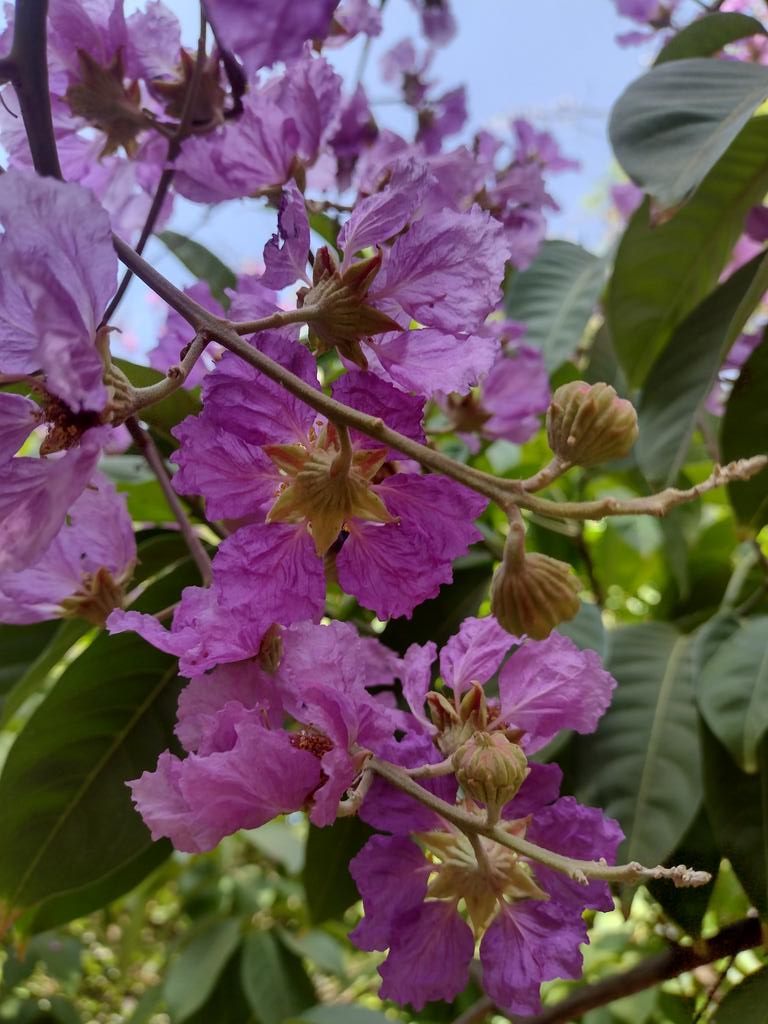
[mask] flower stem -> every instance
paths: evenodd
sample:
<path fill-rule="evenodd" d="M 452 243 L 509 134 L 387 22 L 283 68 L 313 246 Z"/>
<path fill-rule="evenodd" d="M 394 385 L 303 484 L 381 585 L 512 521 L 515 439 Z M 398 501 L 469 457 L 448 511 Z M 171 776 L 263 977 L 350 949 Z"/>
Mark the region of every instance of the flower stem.
<path fill-rule="evenodd" d="M 634 861 L 624 865 L 608 865 L 604 860 L 590 861 L 574 859 L 536 845 L 520 837 L 512 835 L 497 825 L 489 824 L 485 817 L 474 814 L 450 804 L 426 790 L 411 778 L 405 770 L 373 755 L 367 762 L 367 767 L 393 785 L 414 798 L 469 835 L 483 835 L 511 849 L 519 854 L 560 872 L 585 885 L 592 878 L 617 883 L 637 884 L 655 879 L 668 878 L 678 887 L 694 887 L 706 884 L 712 877 L 706 872 L 692 870 L 682 865 L 670 868 L 659 866 L 648 868 Z"/>
<path fill-rule="evenodd" d="M 195 337 L 180 363 L 169 368 L 165 379 L 146 387 L 135 389 L 132 409 L 134 413 L 167 397 L 183 385 L 208 344 L 209 339 L 205 332 L 200 332 Z"/>

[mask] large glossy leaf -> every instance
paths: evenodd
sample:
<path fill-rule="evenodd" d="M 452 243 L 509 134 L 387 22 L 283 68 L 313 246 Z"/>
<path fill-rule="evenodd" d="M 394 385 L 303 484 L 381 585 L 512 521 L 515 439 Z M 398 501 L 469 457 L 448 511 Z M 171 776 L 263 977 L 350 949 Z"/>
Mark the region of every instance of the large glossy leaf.
<path fill-rule="evenodd" d="M 755 775 L 741 771 L 725 748 L 702 720 L 701 724 L 705 806 L 715 838 L 723 856 L 727 857 L 747 895 L 764 917 L 768 911 L 768 823 L 766 816 L 768 793 L 768 747 L 764 740 L 758 752 L 760 771 Z"/>
<path fill-rule="evenodd" d="M 768 259 L 761 253 L 740 269 L 706 298 L 678 327 L 646 377 L 638 409 L 640 432 L 635 452 L 643 472 L 652 483 L 668 485 L 674 483 L 685 459 L 700 410 L 717 378 L 718 370 L 725 356 L 768 287 Z"/>
<path fill-rule="evenodd" d="M 229 288 L 234 289 L 237 284 L 236 274 L 216 256 L 199 243 L 174 231 L 167 230 L 158 233 L 158 237 L 168 247 L 196 278 L 207 282 L 213 296 L 226 308 L 230 304 L 225 289 Z"/>
<path fill-rule="evenodd" d="M 548 370 L 553 371 L 572 355 L 577 347 L 604 284 L 606 267 L 603 261 L 578 245 L 565 241 L 546 241 L 530 268 L 513 276 L 506 292 L 506 311 L 510 318 L 524 322 L 527 328 L 525 340 L 541 348 Z"/>
<path fill-rule="evenodd" d="M 768 187 L 768 118 L 760 117 L 750 122 L 707 176 L 694 196 L 666 223 L 652 224 L 648 201 L 634 213 L 620 243 L 606 300 L 606 315 L 615 352 L 632 385 L 640 385 L 681 322 L 714 287 L 743 228 L 744 220 L 751 206 L 761 201 Z"/>
<path fill-rule="evenodd" d="M 251 933 L 244 942 L 241 961 L 241 985 L 252 1011 L 260 1024 L 282 1024 L 288 1018 L 296 1016 L 316 1002 L 316 995 L 312 984 L 299 958 L 287 949 L 273 932 L 257 931 Z"/>
<path fill-rule="evenodd" d="M 35 683 L 28 685 L 23 681 L 33 672 L 36 664 L 49 648 L 56 643 L 56 638 L 65 628 L 68 636 L 72 633 L 72 622 L 63 626 L 55 622 L 45 622 L 25 626 L 9 625 L 0 625 L 0 649 L 2 656 L 0 667 L 0 727 L 6 724 L 24 702 L 36 689 Z"/>
<path fill-rule="evenodd" d="M 729 397 L 721 429 L 721 444 L 723 461 L 728 461 L 756 454 L 768 453 L 768 339 L 764 338 L 744 365 Z M 768 471 L 764 470 L 750 481 L 733 483 L 728 486 L 729 499 L 739 522 L 755 532 L 768 522 Z"/>
<path fill-rule="evenodd" d="M 219 976 L 214 988 L 206 1002 L 191 1016 L 187 1018 L 187 1024 L 260 1024 L 259 1020 L 251 1011 L 247 1000 L 241 986 L 240 950 L 237 950 L 228 962 Z"/>
<path fill-rule="evenodd" d="M 348 869 L 349 862 L 360 850 L 372 833 L 371 829 L 356 817 L 339 818 L 332 826 L 321 829 L 310 826 L 306 847 L 305 861 L 302 876 L 310 919 L 315 925 L 328 919 L 340 917 L 346 909 L 359 899 L 357 889 Z"/>
<path fill-rule="evenodd" d="M 0 778 L 0 804 L 3 808 L 4 841 L 0 847 L 0 896 L 9 911 L 30 908 L 52 898 L 111 877 L 119 880 L 120 870 L 151 847 L 149 832 L 133 808 L 125 782 L 154 767 L 158 754 L 171 744 L 178 687 L 174 661 L 149 646 L 133 634 L 110 637 L 102 635 L 68 667 L 54 688 L 35 711 L 11 749 Z"/>
<path fill-rule="evenodd" d="M 607 667 L 619 682 L 611 704 L 593 736 L 578 737 L 574 745 L 574 783 L 577 795 L 587 803 L 602 807 L 608 815 L 618 819 L 626 835 L 621 857 L 654 864 L 662 861 L 675 849 L 695 817 L 701 798 L 701 772 L 691 666 L 691 640 L 671 626 L 659 622 L 620 628 L 608 634 Z"/>
<path fill-rule="evenodd" d="M 699 934 L 719 870 L 721 855 L 705 811 L 702 806 L 692 824 L 668 859 L 669 864 L 685 864 L 710 873 L 713 878 L 708 884 L 694 888 L 677 888 L 664 879 L 651 882 L 649 887 L 654 899 L 661 904 L 666 914 L 674 920 L 689 934 Z"/>
<path fill-rule="evenodd" d="M 715 1019 L 717 1024 L 764 1024 L 766 1017 L 766 1005 L 768 1005 L 768 968 L 763 967 L 750 975 L 726 994 L 719 1005 Z"/>
<path fill-rule="evenodd" d="M 627 174 L 665 207 L 671 207 L 689 195 L 723 154 L 755 111 L 768 96 L 768 68 L 749 63 L 694 58 L 661 64 L 631 84 L 618 100 L 611 113 L 609 132 L 615 155 Z"/>
<path fill-rule="evenodd" d="M 765 34 L 765 29 L 756 18 L 736 12 L 715 12 L 696 19 L 675 34 L 659 53 L 655 61 L 656 66 L 671 61 L 699 57 L 707 57 L 716 53 L 731 42 L 754 35 Z"/>
<path fill-rule="evenodd" d="M 203 1006 L 210 997 L 222 972 L 240 944 L 240 921 L 234 918 L 207 922 L 193 932 L 168 969 L 164 986 L 164 998 L 173 1021 L 180 1024 Z"/>
<path fill-rule="evenodd" d="M 752 773 L 758 771 L 758 748 L 768 729 L 768 617 L 756 617 L 744 621 L 711 655 L 704 664 L 698 681 L 697 696 L 701 712 L 710 729 L 727 750 L 742 770 Z"/>

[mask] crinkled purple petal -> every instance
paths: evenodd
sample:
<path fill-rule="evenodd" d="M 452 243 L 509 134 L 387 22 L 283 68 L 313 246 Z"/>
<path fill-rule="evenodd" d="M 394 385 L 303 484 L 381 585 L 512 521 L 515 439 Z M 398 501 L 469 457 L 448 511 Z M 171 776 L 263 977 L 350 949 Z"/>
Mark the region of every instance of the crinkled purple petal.
<path fill-rule="evenodd" d="M 579 860 L 597 860 L 604 858 L 610 864 L 615 863 L 617 850 L 624 836 L 617 822 L 605 816 L 599 809 L 583 806 L 572 797 L 563 797 L 550 806 L 536 811 L 525 837 L 537 845 Z M 574 909 L 578 914 L 587 907 L 607 912 L 615 908 L 608 883 L 593 879 L 584 885 L 537 862 L 535 869 L 536 878 L 551 897 L 551 901 Z"/>
<path fill-rule="evenodd" d="M 429 640 L 425 645 L 411 644 L 405 652 L 401 677 L 403 695 L 414 716 L 430 732 L 434 732 L 434 727 L 427 716 L 424 707 L 426 696 L 431 686 L 432 670 L 437 650 L 436 644 Z"/>
<path fill-rule="evenodd" d="M 67 513 L 92 475 L 110 428 L 98 428 L 89 431 L 84 435 L 79 446 L 68 451 L 62 457 L 37 459 L 18 457 L 0 465 L 0 572 L 22 569 L 38 559 L 53 540 L 64 522 Z"/>
<path fill-rule="evenodd" d="M 288 624 L 307 619 L 317 619 L 324 611 L 326 585 L 322 560 L 317 557 L 313 542 L 304 525 L 271 523 L 245 526 L 222 542 L 213 561 L 214 579 L 219 590 L 222 605 L 241 616 L 257 615 L 267 625 L 274 623 Z"/>
<path fill-rule="evenodd" d="M 370 373 L 353 370 L 339 378 L 333 385 L 332 393 L 336 400 L 383 420 L 391 428 L 420 443 L 426 443 L 422 425 L 425 401 L 419 396 L 407 395 Z M 351 431 L 356 448 L 381 448 L 381 443 L 357 431 Z M 391 448 L 389 458 L 397 459 L 401 454 Z"/>
<path fill-rule="evenodd" d="M 410 4 L 421 14 L 422 30 L 426 38 L 436 45 L 443 46 L 450 42 L 456 34 L 457 26 L 455 19 L 449 5 L 449 0 L 409 0 Z"/>
<path fill-rule="evenodd" d="M 137 810 L 147 826 L 154 841 L 168 837 L 177 850 L 194 853 L 210 849 L 216 845 L 217 838 L 197 822 L 196 818 L 180 790 L 180 778 L 185 763 L 166 750 L 159 757 L 155 771 L 146 771 L 137 779 L 127 783 Z"/>
<path fill-rule="evenodd" d="M 276 291 L 266 287 L 260 274 L 244 274 L 238 278 L 236 288 L 230 292 L 230 303 L 228 314 L 233 321 L 242 321 L 253 320 L 268 316 L 274 313 L 278 307 Z M 293 325 L 273 331 L 289 341 L 296 341 L 298 337 L 298 327 Z"/>
<path fill-rule="evenodd" d="M 387 949 L 398 927 L 397 920 L 400 914 L 420 905 L 426 896 L 427 880 L 431 867 L 420 848 L 410 838 L 374 835 L 349 863 L 349 869 L 363 901 L 365 916 L 349 936 L 358 948 L 369 951 Z"/>
<path fill-rule="evenodd" d="M 161 0 L 149 0 L 143 11 L 136 11 L 127 18 L 127 27 L 131 45 L 126 70 L 131 77 L 139 77 L 148 80 L 172 72 L 179 59 L 179 53 L 181 46 L 181 27 L 177 18 Z"/>
<path fill-rule="evenodd" d="M 34 428 L 41 422 L 43 414 L 39 405 L 24 396 L 10 393 L 1 393 L 0 398 L 0 462 L 5 462 L 16 454 Z"/>
<path fill-rule="evenodd" d="M 482 406 L 491 416 L 483 425 L 482 431 L 487 437 L 502 438 L 520 444 L 531 438 L 539 429 L 541 415 L 547 410 L 551 395 L 548 375 L 540 352 L 530 346 L 519 344 L 514 352 L 501 354 L 484 380 L 482 390 Z"/>
<path fill-rule="evenodd" d="M 219 666 L 209 674 L 194 677 L 182 691 L 179 697 L 177 721 L 175 731 L 179 740 L 188 752 L 196 752 L 203 742 L 212 719 L 223 706 L 230 702 L 236 702 L 248 709 L 257 709 L 262 712 L 270 728 L 279 728 L 282 723 L 283 713 L 279 692 L 273 676 L 261 670 L 254 661 L 246 661 Z"/>
<path fill-rule="evenodd" d="M 421 144 L 428 155 L 439 153 L 446 138 L 460 131 L 464 126 L 468 117 L 466 89 L 463 85 L 447 92 L 432 102 L 427 110 L 422 114 L 416 139 Z"/>
<path fill-rule="evenodd" d="M 292 118 L 298 130 L 297 154 L 304 162 L 313 163 L 327 140 L 336 129 L 340 117 L 341 95 L 341 79 L 328 62 L 306 45 L 299 59 L 289 62 L 283 75 L 270 81 L 263 91 L 284 113 Z"/>
<path fill-rule="evenodd" d="M 410 221 L 421 204 L 431 176 L 427 163 L 410 158 L 395 162 L 391 178 L 382 192 L 364 198 L 356 204 L 352 214 L 339 233 L 338 244 L 345 254 L 344 265 L 348 265 L 353 255 L 361 249 L 383 243 L 401 232 Z"/>
<path fill-rule="evenodd" d="M 499 668 L 504 657 L 517 640 L 500 626 L 492 615 L 481 619 L 471 617 L 464 620 L 458 632 L 452 635 L 440 652 L 440 673 L 447 686 L 456 694 L 463 694 L 475 681 L 481 684 L 488 681 Z"/>
<path fill-rule="evenodd" d="M 542 808 L 558 799 L 563 776 L 562 769 L 555 763 L 541 764 L 533 761 L 529 765 L 529 772 L 520 789 L 511 802 L 506 805 L 503 811 L 503 817 L 510 820 L 523 818 L 530 814 L 536 813 Z"/>
<path fill-rule="evenodd" d="M 278 216 L 278 230 L 265 245 L 263 256 L 266 269 L 262 277 L 263 286 L 280 290 L 300 278 L 308 283 L 306 272 L 307 259 L 310 242 L 310 232 L 304 197 L 294 182 L 290 182 L 283 190 Z"/>
<path fill-rule="evenodd" d="M 553 632 L 545 641 L 527 640 L 504 665 L 499 676 L 502 716 L 510 724 L 525 731 L 522 744 L 529 754 L 541 748 L 562 729 L 573 729 L 581 733 L 593 732 L 609 704 L 616 681 L 602 666 L 599 656 L 592 650 L 581 650 L 568 638 Z"/>
<path fill-rule="evenodd" d="M 229 518 L 238 519 L 254 516 L 262 518 L 274 502 L 281 483 L 281 479 L 274 464 L 259 447 L 208 423 L 204 416 L 190 416 L 174 428 L 171 433 L 181 442 L 179 449 L 170 457 L 180 468 L 173 478 L 174 489 L 180 494 L 202 495 L 206 501 L 206 513 L 213 519 Z"/>
<path fill-rule="evenodd" d="M 234 354 L 226 353 L 214 371 L 206 377 L 203 385 L 204 417 L 206 421 L 254 445 L 282 443 L 306 443 L 308 432 L 316 417 L 314 410 Z M 288 341 L 276 332 L 265 332 L 258 336 L 257 348 L 314 387 L 318 387 L 316 363 L 306 348 L 297 342 Z"/>
<path fill-rule="evenodd" d="M 182 350 L 193 340 L 194 332 L 186 320 L 174 309 L 169 308 L 165 323 L 157 344 L 148 354 L 150 366 L 165 373 L 170 366 L 179 364 Z M 187 288 L 183 292 L 216 316 L 224 316 L 225 312 L 222 306 L 212 295 L 206 282 L 199 281 Z M 211 352 L 220 349 L 214 341 L 208 347 L 202 358 L 198 360 L 185 382 L 184 387 L 194 387 L 199 385 L 210 369 L 209 357 Z"/>
<path fill-rule="evenodd" d="M 581 942 L 588 942 L 586 925 L 580 915 L 564 916 L 560 907 L 551 907 L 544 901 L 524 900 L 504 909 L 490 925 L 480 944 L 480 957 L 483 969 L 483 988 L 495 1005 L 509 1013 L 528 1015 L 536 1014 L 541 1006 L 539 992 L 541 982 L 558 978 L 578 979 L 582 971 Z"/>
<path fill-rule="evenodd" d="M 499 342 L 494 338 L 482 335 L 458 335 L 431 328 L 384 335 L 370 343 L 381 365 L 396 384 L 405 389 L 429 398 L 437 392 L 467 394 L 491 368 L 499 352 Z"/>
<path fill-rule="evenodd" d="M 328 33 L 332 16 L 339 0 L 205 0 L 206 11 L 222 45 L 238 54 L 242 59 L 250 75 L 263 67 L 301 55 L 304 42 L 309 39 L 323 39 Z"/>
<path fill-rule="evenodd" d="M 412 225 L 408 232 L 397 239 L 389 252 L 388 257 L 371 290 L 370 297 L 380 303 L 394 303 L 422 324 L 451 331 L 472 332 L 498 304 L 505 265 L 509 254 L 503 227 L 486 212 L 476 208 L 461 214 L 448 210 L 423 218 Z"/>
<path fill-rule="evenodd" d="M 468 968 L 474 953 L 474 939 L 470 927 L 465 923 L 452 903 L 430 900 L 399 915 L 392 936 L 388 957 L 379 968 L 382 981 L 380 992 L 382 998 L 392 999 L 401 1004 L 409 1003 L 419 1012 L 427 1002 L 438 1000 L 450 1002 L 464 989 L 468 980 Z"/>

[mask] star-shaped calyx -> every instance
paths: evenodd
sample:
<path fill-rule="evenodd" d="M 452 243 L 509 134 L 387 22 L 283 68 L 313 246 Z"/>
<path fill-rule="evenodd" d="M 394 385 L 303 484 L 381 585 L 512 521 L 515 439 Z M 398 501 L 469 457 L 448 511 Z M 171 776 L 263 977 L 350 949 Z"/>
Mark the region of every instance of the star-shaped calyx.
<path fill-rule="evenodd" d="M 392 523 L 394 519 L 371 485 L 387 458 L 386 449 L 352 449 L 345 427 L 338 429 L 329 422 L 310 446 L 302 444 L 281 444 L 265 446 L 264 450 L 285 478 L 277 499 L 267 515 L 267 522 L 299 522 L 305 519 L 309 525 L 318 555 L 323 556 L 337 539 L 346 522 L 353 518 L 380 523 Z"/>
<path fill-rule="evenodd" d="M 86 51 L 79 49 L 80 81 L 68 87 L 66 94 L 66 100 L 73 114 L 84 118 L 89 124 L 103 132 L 106 138 L 100 156 L 108 156 L 117 152 L 121 146 L 129 157 L 134 156 L 138 149 L 137 135 L 150 124 L 141 106 L 141 93 L 138 81 L 126 84 L 121 50 L 119 50 L 108 65 L 102 66 Z"/>

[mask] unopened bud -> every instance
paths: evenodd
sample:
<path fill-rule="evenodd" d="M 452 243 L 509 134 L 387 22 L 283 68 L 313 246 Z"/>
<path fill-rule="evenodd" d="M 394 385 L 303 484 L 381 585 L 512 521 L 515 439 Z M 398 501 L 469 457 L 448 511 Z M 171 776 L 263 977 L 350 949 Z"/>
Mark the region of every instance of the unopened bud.
<path fill-rule="evenodd" d="M 312 287 L 300 289 L 296 296 L 299 308 L 315 308 L 318 312 L 310 322 L 310 340 L 314 342 L 320 354 L 335 348 L 346 358 L 362 369 L 367 369 L 367 360 L 360 346 L 361 339 L 391 331 L 401 331 L 403 327 L 384 313 L 364 301 L 381 265 L 381 252 L 370 258 L 358 261 L 341 273 L 336 260 L 327 247 L 322 247 L 315 255 Z"/>
<path fill-rule="evenodd" d="M 513 524 L 506 542 L 502 564 L 495 573 L 491 586 L 491 610 L 501 626 L 514 635 L 525 634 L 535 640 L 544 640 L 557 625 L 574 617 L 580 608 L 578 593 L 581 584 L 566 563 L 539 553 L 525 553 L 523 529 L 519 524 Z"/>
<path fill-rule="evenodd" d="M 274 622 L 263 635 L 257 657 L 258 664 L 265 672 L 274 673 L 279 666 L 283 652 L 283 640 L 281 627 Z"/>
<path fill-rule="evenodd" d="M 638 436 L 637 414 L 630 401 L 619 398 L 614 388 L 604 383 L 589 384 L 582 381 L 574 381 L 555 390 L 547 415 L 547 432 L 550 449 L 564 462 L 585 467 L 624 457 L 629 453 Z"/>
<path fill-rule="evenodd" d="M 80 587 L 75 593 L 61 601 L 60 612 L 62 618 L 79 618 L 99 627 L 102 627 L 113 610 L 122 608 L 124 599 L 123 580 L 114 578 L 107 568 L 102 566 L 94 573 L 82 574 Z M 125 574 L 125 578 L 130 578 L 133 568 L 132 564 Z"/>
<path fill-rule="evenodd" d="M 487 733 L 479 731 L 453 754 L 453 766 L 459 783 L 466 794 L 476 801 L 484 804 L 495 818 L 506 803 L 516 795 L 529 771 L 525 754 L 517 744 L 512 743 L 500 732 Z"/>

